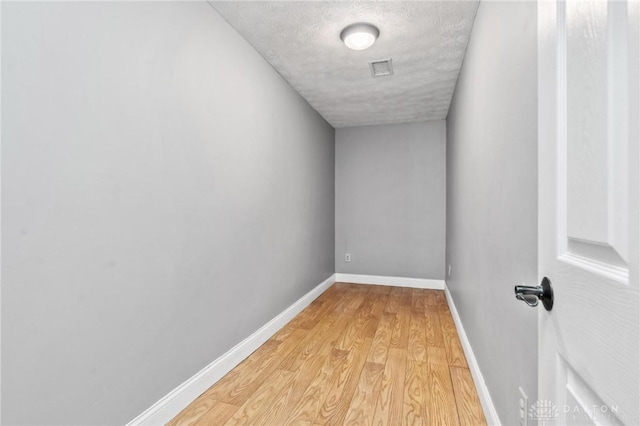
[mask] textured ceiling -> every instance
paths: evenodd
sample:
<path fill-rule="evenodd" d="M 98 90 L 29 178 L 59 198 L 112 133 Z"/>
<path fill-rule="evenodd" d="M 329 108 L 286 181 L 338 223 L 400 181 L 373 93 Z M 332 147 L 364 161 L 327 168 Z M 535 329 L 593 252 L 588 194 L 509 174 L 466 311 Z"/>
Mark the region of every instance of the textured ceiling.
<path fill-rule="evenodd" d="M 366 125 L 445 119 L 449 107 L 478 5 L 477 1 L 450 1 L 343 1 L 337 2 L 315 1 L 227 1 L 210 3 L 324 118 L 336 128 Z M 363 51 L 353 51 L 345 47 L 339 37 L 341 29 L 354 22 L 370 22 L 380 29 L 380 37 L 372 47 Z M 370 74 L 368 60 L 392 58 L 394 75 L 374 78 Z"/>

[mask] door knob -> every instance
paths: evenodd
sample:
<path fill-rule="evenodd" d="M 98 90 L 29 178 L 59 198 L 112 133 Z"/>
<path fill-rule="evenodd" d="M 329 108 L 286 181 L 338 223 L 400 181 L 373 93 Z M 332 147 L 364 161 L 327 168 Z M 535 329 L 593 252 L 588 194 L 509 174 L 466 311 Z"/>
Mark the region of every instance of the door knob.
<path fill-rule="evenodd" d="M 554 301 L 554 296 L 550 280 L 546 277 L 544 277 L 540 285 L 536 287 L 530 286 L 515 286 L 515 295 L 518 300 L 522 300 L 529 306 L 534 307 L 538 305 L 539 301 L 542 301 L 543 305 L 548 312 L 552 309 Z"/>

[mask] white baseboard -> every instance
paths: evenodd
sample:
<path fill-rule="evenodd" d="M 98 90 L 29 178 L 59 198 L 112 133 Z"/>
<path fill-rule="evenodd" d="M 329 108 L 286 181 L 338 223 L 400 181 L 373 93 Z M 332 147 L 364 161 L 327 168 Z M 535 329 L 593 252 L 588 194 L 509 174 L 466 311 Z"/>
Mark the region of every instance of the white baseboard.
<path fill-rule="evenodd" d="M 129 426 L 164 425 L 192 402 L 200 395 L 251 354 L 320 295 L 336 281 L 335 274 L 328 278 L 258 330 L 176 388 L 126 425 Z"/>
<path fill-rule="evenodd" d="M 342 282 L 363 284 L 382 285 L 401 287 L 405 287 L 425 289 L 433 289 L 442 290 L 445 288 L 445 284 L 444 280 L 426 279 L 395 277 L 351 274 L 337 273 L 336 272 L 335 277 L 336 282 Z"/>
<path fill-rule="evenodd" d="M 485 416 L 486 420 L 489 425 L 501 426 L 501 423 L 480 369 L 461 321 L 461 319 L 456 308 L 450 292 L 445 283 L 445 293 L 450 310 L 455 323 L 456 327 L 474 382 Z"/>

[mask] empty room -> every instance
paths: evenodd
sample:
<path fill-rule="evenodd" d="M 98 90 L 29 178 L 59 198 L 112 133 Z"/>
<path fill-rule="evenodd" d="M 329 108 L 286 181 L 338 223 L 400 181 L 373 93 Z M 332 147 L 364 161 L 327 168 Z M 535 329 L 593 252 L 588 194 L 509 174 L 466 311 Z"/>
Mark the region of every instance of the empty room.
<path fill-rule="evenodd" d="M 640 425 L 640 2 L 636 0 L 248 1 L 53 1 L 0 1 L 1 118 L 0 421 L 1 425 L 270 425 Z"/>

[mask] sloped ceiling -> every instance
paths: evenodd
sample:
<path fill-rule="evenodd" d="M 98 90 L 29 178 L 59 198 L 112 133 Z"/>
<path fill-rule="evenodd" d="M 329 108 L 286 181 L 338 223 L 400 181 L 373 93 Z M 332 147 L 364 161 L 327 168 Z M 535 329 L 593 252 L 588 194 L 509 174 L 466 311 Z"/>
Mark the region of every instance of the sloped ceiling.
<path fill-rule="evenodd" d="M 374 2 L 352 1 L 331 2 L 323 1 L 225 1 L 209 3 L 335 128 L 441 119 L 446 117 L 449 107 L 478 5 L 478 1 L 378 1 Z M 344 27 L 355 22 L 367 22 L 379 27 L 380 35 L 373 47 L 363 51 L 352 51 L 343 44 L 339 36 Z M 373 78 L 367 61 L 392 58 L 394 75 Z"/>

